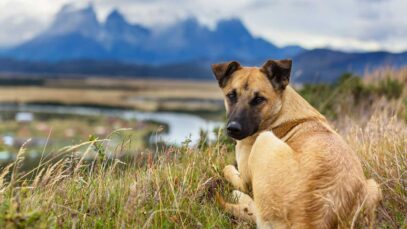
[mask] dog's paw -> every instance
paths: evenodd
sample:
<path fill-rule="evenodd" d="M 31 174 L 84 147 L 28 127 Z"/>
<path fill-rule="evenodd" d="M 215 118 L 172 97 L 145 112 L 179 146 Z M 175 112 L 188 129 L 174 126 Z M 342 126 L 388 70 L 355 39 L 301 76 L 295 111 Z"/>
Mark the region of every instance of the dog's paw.
<path fill-rule="evenodd" d="M 237 176 L 238 178 L 240 175 L 240 174 L 235 167 L 236 166 L 231 165 L 227 165 L 223 170 L 223 174 L 226 179 L 230 180 L 232 178 Z"/>
<path fill-rule="evenodd" d="M 240 204 L 251 205 L 253 203 L 253 199 L 247 194 L 241 191 L 237 190 L 233 190 L 232 193 L 232 198 L 238 202 Z"/>
<path fill-rule="evenodd" d="M 240 202 L 240 199 L 244 193 L 238 190 L 233 190 L 232 193 L 232 198 L 238 202 Z"/>

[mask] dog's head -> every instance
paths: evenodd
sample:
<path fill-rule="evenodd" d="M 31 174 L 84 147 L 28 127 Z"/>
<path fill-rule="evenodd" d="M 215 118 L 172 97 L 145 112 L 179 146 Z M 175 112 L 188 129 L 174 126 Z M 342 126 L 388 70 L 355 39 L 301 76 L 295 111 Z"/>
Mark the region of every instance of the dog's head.
<path fill-rule="evenodd" d="M 240 140 L 252 135 L 267 128 L 276 116 L 280 110 L 282 105 L 282 94 L 288 84 L 290 76 L 292 60 L 268 60 L 261 68 L 253 67 L 242 67 L 238 62 L 234 61 L 212 65 L 212 70 L 225 96 L 225 104 L 227 113 L 228 121 L 226 129 L 229 136 L 235 139 Z"/>

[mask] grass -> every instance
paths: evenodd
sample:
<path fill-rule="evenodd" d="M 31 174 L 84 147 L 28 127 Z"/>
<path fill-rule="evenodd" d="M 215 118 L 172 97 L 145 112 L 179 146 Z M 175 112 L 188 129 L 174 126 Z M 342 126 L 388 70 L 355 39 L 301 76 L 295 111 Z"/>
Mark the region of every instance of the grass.
<path fill-rule="evenodd" d="M 155 228 L 179 226 L 188 227 L 206 226 L 231 227 L 232 221 L 216 205 L 211 197 L 211 191 L 210 186 L 215 184 L 220 176 L 219 172 L 226 163 L 227 159 L 232 160 L 232 156 L 220 145 L 214 145 L 204 150 L 194 150 L 187 147 L 175 148 L 170 147 L 152 152 L 141 153 L 133 159 L 125 163 L 117 159 L 109 160 L 99 157 L 91 162 L 83 160 L 86 154 L 95 150 L 96 141 L 90 141 L 81 146 L 72 146 L 66 149 L 63 153 L 69 156 L 51 165 L 44 165 L 42 169 L 35 169 L 27 173 L 19 173 L 18 169 L 21 159 L 16 161 L 12 166 L 4 169 L 2 179 L 9 171 L 13 174 L 8 183 L 1 183 L 0 227 L 18 228 L 31 226 L 40 227 L 71 227 L 75 225 L 80 228 L 114 228 L 121 227 L 132 228 L 136 227 Z M 84 150 L 83 156 L 79 157 L 74 154 L 78 147 Z M 24 156 L 24 148 L 18 154 L 20 159 Z"/>
<path fill-rule="evenodd" d="M 222 211 L 213 199 L 214 188 L 225 195 L 231 191 L 231 187 L 222 179 L 220 172 L 224 166 L 234 162 L 234 155 L 222 141 L 197 149 L 186 147 L 170 147 L 139 153 L 134 159 L 124 160 L 97 157 L 93 160 L 83 160 L 87 154 L 103 149 L 105 140 L 96 140 L 72 146 L 54 154 L 63 154 L 67 156 L 53 164 L 44 160 L 42 167 L 28 172 L 18 171 L 25 150 L 24 146 L 19 152 L 17 161 L 2 172 L 0 186 L 0 228 L 46 227 L 109 228 L 171 228 L 175 227 L 192 228 L 202 227 L 207 228 L 227 228 L 241 226 L 253 226 L 233 219 Z M 379 228 L 402 228 L 406 226 L 407 199 L 406 184 L 407 172 L 407 126 L 403 123 L 377 112 L 365 127 L 361 128 L 357 125 L 351 124 L 350 128 L 342 131 L 346 138 L 355 148 L 362 161 L 367 176 L 375 178 L 383 189 L 384 199 L 378 210 Z M 124 149 L 117 145 L 114 152 L 119 153 Z M 75 152 L 84 151 L 82 155 Z M 121 147 L 127 147 L 124 142 Z"/>
<path fill-rule="evenodd" d="M 358 123 L 348 124 L 349 129 L 340 131 L 347 141 L 354 149 L 358 155 L 362 163 L 366 176 L 374 178 L 380 185 L 382 189 L 384 198 L 377 211 L 379 224 L 379 228 L 407 228 L 407 128 L 406 123 L 394 117 L 382 112 L 376 112 L 367 123 L 362 128 Z"/>
<path fill-rule="evenodd" d="M 188 146 L 188 140 L 184 145 L 177 147 L 167 146 L 136 153 L 133 157 L 121 157 L 121 152 L 125 151 L 131 139 L 125 139 L 113 146 L 109 144 L 109 139 L 93 139 L 78 145 L 68 146 L 49 154 L 62 159 L 52 161 L 48 158 L 44 158 L 40 167 L 30 171 L 19 170 L 27 147 L 23 146 L 18 153 L 16 161 L 0 172 L 0 228 L 185 228 L 212 228 L 255 227 L 234 219 L 222 211 L 213 198 L 215 189 L 227 197 L 232 187 L 222 178 L 221 171 L 225 165 L 234 163 L 234 154 L 229 140 L 219 131 L 217 141 L 209 143 L 201 141 L 198 148 Z M 368 97 L 372 96 L 374 103 L 364 97 L 357 104 L 352 95 L 346 103 L 329 93 L 324 98 L 330 98 L 331 108 L 322 112 L 331 112 L 332 123 L 338 131 L 355 150 L 362 162 L 366 176 L 374 178 L 381 186 L 384 198 L 378 209 L 378 228 L 407 228 L 407 126 L 404 119 L 406 91 L 402 91 L 398 98 L 388 97 L 381 90 L 374 90 Z M 365 81 L 359 83 L 363 87 L 373 87 L 371 82 Z M 85 158 L 90 154 L 96 154 L 91 160 Z M 319 102 L 315 98 L 314 103 L 326 103 L 323 99 Z M 105 152 L 111 152 L 112 157 L 107 157 Z M 341 88 L 331 93 L 343 92 Z"/>

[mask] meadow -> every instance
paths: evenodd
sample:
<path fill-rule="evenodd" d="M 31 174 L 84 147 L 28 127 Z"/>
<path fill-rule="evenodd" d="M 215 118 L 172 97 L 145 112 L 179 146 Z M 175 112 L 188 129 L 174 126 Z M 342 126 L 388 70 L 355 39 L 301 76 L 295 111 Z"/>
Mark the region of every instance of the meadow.
<path fill-rule="evenodd" d="M 218 111 L 222 104 L 221 100 L 222 96 L 216 84 L 212 82 L 203 81 L 159 80 L 149 80 L 122 78 L 93 78 L 91 77 L 82 79 L 77 77 L 65 78 L 47 79 L 39 80 L 38 78 L 30 76 L 29 78 L 21 77 L 10 80 L 10 76 L 3 76 L 0 80 L 0 103 L 36 103 L 97 106 L 121 108 L 130 108 L 143 111 L 174 110 L 194 112 L 201 111 Z"/>
<path fill-rule="evenodd" d="M 29 148 L 28 142 L 16 152 L 16 160 L 7 166 L 3 167 L 0 173 L 0 228 L 201 228 L 254 228 L 254 225 L 234 219 L 223 211 L 214 199 L 216 191 L 227 197 L 233 188 L 222 178 L 221 171 L 225 165 L 234 163 L 233 142 L 227 138 L 222 129 L 215 130 L 217 137 L 216 141 L 208 141 L 204 132 L 198 144 L 193 147 L 187 139 L 181 146 L 173 146 L 158 144 L 144 150 L 135 152 L 133 156 L 125 159 L 108 155 L 119 155 L 130 148 L 133 138 L 121 138 L 123 140 L 111 145 L 111 136 L 118 132 L 125 132 L 129 130 L 119 130 L 103 138 L 90 138 L 84 142 L 50 150 L 44 144 L 44 153 L 48 153 L 49 157 L 41 157 L 40 165 L 36 168 L 29 170 L 22 169 L 24 159 Z M 365 75 L 361 78 L 346 73 L 333 85 L 304 85 L 298 89 L 306 99 L 328 117 L 334 127 L 354 149 L 362 162 L 366 176 L 374 178 L 381 186 L 384 198 L 377 211 L 377 228 L 407 228 L 407 115 L 407 69 L 397 70 L 384 69 Z M 86 155 L 94 155 L 90 161 Z"/>

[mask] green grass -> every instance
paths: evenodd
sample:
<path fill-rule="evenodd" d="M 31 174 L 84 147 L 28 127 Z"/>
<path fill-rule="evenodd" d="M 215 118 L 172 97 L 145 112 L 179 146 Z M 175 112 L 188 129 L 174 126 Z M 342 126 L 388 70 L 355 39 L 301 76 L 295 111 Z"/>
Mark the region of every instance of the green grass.
<path fill-rule="evenodd" d="M 95 160 L 86 161 L 72 153 L 80 148 L 86 154 L 92 151 L 99 152 L 99 147 L 94 148 L 99 142 L 103 147 L 103 142 L 90 141 L 80 146 L 71 146 L 62 152 L 68 156 L 54 164 L 45 165 L 40 169 L 36 169 L 29 172 L 18 172 L 21 160 L 24 155 L 24 147 L 20 150 L 18 160 L 10 167 L 3 170 L 2 179 L 11 174 L 8 182 L 1 181 L 0 227 L 18 228 L 33 227 L 64 227 L 69 228 L 73 226 L 80 228 L 116 228 L 121 227 L 132 228 L 139 227 L 143 228 L 182 227 L 231 227 L 234 221 L 223 213 L 213 200 L 214 186 L 221 183 L 219 173 L 227 161 L 233 161 L 233 155 L 220 145 L 213 145 L 205 150 L 193 149 L 186 147 L 161 149 L 154 153 L 150 152 L 141 153 L 125 163 L 117 159 L 109 160 L 97 156 Z"/>

